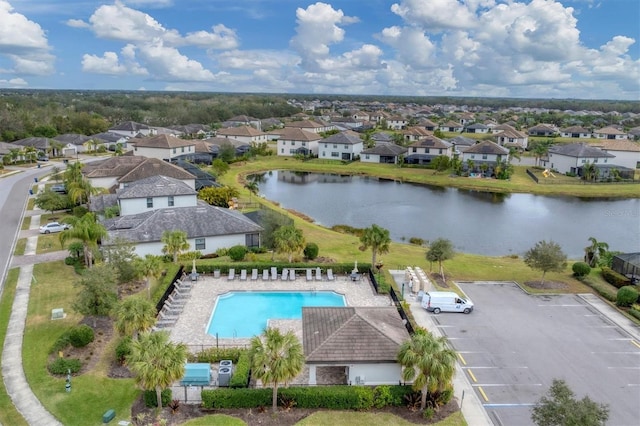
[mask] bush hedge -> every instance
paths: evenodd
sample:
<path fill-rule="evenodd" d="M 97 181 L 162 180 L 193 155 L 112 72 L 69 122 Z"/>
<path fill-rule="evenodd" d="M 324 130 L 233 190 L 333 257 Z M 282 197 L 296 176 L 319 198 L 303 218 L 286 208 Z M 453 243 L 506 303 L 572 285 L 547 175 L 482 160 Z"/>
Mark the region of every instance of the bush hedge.
<path fill-rule="evenodd" d="M 122 365 L 125 363 L 127 356 L 129 356 L 131 352 L 132 337 L 126 336 L 120 340 L 115 350 L 116 358 L 118 362 Z"/>
<path fill-rule="evenodd" d="M 617 288 L 621 288 L 625 286 L 631 285 L 631 280 L 623 275 L 620 274 L 607 267 L 602 267 L 601 270 L 602 275 L 605 280 Z"/>
<path fill-rule="evenodd" d="M 245 257 L 248 251 L 248 250 L 245 246 L 241 245 L 237 245 L 232 247 L 228 250 L 228 254 L 231 259 L 232 260 L 237 262 L 242 261 Z"/>
<path fill-rule="evenodd" d="M 146 407 L 150 408 L 157 407 L 157 398 L 155 390 L 145 390 L 143 394 L 144 401 Z M 167 406 L 172 400 L 172 393 L 171 389 L 165 389 L 161 391 L 161 402 L 163 407 Z"/>
<path fill-rule="evenodd" d="M 635 287 L 631 286 L 624 286 L 618 290 L 617 295 L 616 301 L 616 305 L 623 307 L 629 307 L 638 301 L 638 292 Z"/>
<path fill-rule="evenodd" d="M 363 386 L 325 386 L 280 388 L 278 392 L 279 399 L 292 400 L 297 408 L 348 410 L 365 410 L 380 405 L 380 401 L 385 401 L 386 405 L 400 406 L 404 404 L 404 396 L 412 392 L 411 387 L 394 385 L 373 387 Z M 259 389 L 227 389 L 205 390 L 201 392 L 203 408 L 210 409 L 253 408 L 271 405 L 272 388 L 261 388 Z"/>
<path fill-rule="evenodd" d="M 583 262 L 577 262 L 572 265 L 572 267 L 573 275 L 578 278 L 581 278 L 587 275 L 589 275 L 591 268 L 587 263 Z"/>
<path fill-rule="evenodd" d="M 70 358 L 56 357 L 55 360 L 48 364 L 47 368 L 50 373 L 56 375 L 64 375 L 68 374 L 69 370 L 73 373 L 79 372 L 82 366 L 80 359 Z"/>
<path fill-rule="evenodd" d="M 69 343 L 73 346 L 77 348 L 85 347 L 94 340 L 94 333 L 93 329 L 89 326 L 85 324 L 81 324 L 81 325 L 71 328 L 68 334 Z"/>
<path fill-rule="evenodd" d="M 308 269 L 307 268 L 315 269 L 319 267 L 324 270 L 331 268 L 335 274 L 350 274 L 354 267 L 354 263 L 333 263 L 332 264 L 307 262 L 292 263 L 284 262 L 280 263 L 272 262 L 245 262 L 229 264 L 197 264 L 197 270 L 199 274 L 213 274 L 214 270 L 218 270 L 223 274 L 228 273 L 230 268 L 234 268 L 236 272 L 241 269 L 249 270 L 254 269 L 263 270 L 272 267 L 277 267 L 280 272 L 284 268 Z M 365 272 L 371 268 L 371 264 L 358 262 L 358 269 Z"/>
<path fill-rule="evenodd" d="M 635 308 L 630 308 L 628 311 L 629 314 L 638 320 L 640 320 L 640 310 L 634 309 Z"/>
<path fill-rule="evenodd" d="M 239 357 L 237 363 L 235 363 L 234 368 L 233 374 L 230 380 L 229 386 L 232 388 L 244 388 L 248 387 L 250 376 L 251 362 L 251 358 L 248 350 L 244 350 Z"/>
<path fill-rule="evenodd" d="M 307 243 L 304 249 L 303 253 L 306 259 L 313 260 L 317 258 L 319 253 L 319 248 L 317 244 L 312 242 L 308 243 Z"/>
<path fill-rule="evenodd" d="M 592 281 L 589 277 L 585 277 L 583 282 L 596 291 L 598 294 L 611 302 L 616 302 L 617 298 L 617 292 L 609 286 L 600 282 Z"/>
<path fill-rule="evenodd" d="M 237 364 L 241 354 L 247 351 L 246 349 L 238 348 L 217 348 L 213 347 L 199 352 L 197 354 L 188 356 L 189 362 L 208 363 L 213 364 L 221 361 L 222 360 L 232 360 L 234 364 Z"/>

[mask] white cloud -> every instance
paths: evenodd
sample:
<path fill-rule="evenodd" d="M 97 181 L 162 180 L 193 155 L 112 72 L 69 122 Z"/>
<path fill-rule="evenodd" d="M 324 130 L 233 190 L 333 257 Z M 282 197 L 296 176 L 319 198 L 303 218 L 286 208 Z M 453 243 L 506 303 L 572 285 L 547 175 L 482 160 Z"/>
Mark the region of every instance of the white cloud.
<path fill-rule="evenodd" d="M 66 25 L 70 27 L 77 28 L 90 28 L 90 25 L 86 22 L 82 20 L 78 19 L 70 19 L 66 21 Z"/>
<path fill-rule="evenodd" d="M 285 67 L 292 67 L 298 64 L 300 60 L 299 57 L 290 53 L 276 50 L 233 50 L 220 53 L 215 56 L 215 60 L 221 69 L 251 70 L 268 69 L 273 71 Z"/>
<path fill-rule="evenodd" d="M 164 45 L 161 39 L 156 39 L 151 42 L 138 46 L 138 52 L 137 56 L 145 66 L 153 78 L 160 80 L 171 81 L 211 81 L 215 79 L 214 73 L 204 68 L 198 61 L 192 60 L 182 54 L 176 49 L 172 47 Z"/>
<path fill-rule="evenodd" d="M 135 61 L 135 47 L 128 45 L 122 49 L 122 62 L 116 52 L 104 52 L 102 57 L 88 54 L 83 55 L 82 64 L 82 70 L 86 72 L 109 75 L 148 75 L 148 72 Z"/>
<path fill-rule="evenodd" d="M 235 31 L 221 24 L 219 24 L 212 27 L 213 31 L 212 32 L 200 31 L 189 33 L 187 35 L 184 39 L 185 44 L 212 49 L 219 49 L 224 50 L 237 48 L 239 43 Z"/>
<path fill-rule="evenodd" d="M 425 35 L 423 31 L 415 27 L 402 27 L 394 26 L 392 27 L 384 28 L 381 33 L 377 35 L 378 39 L 396 49 L 396 57 L 399 61 L 408 65 L 415 69 L 437 66 L 434 55 L 436 50 L 434 45 L 429 38 Z"/>
<path fill-rule="evenodd" d="M 8 80 L 4 79 L 0 79 L 0 87 L 12 88 L 21 87 L 27 87 L 28 85 L 26 81 L 24 79 L 20 78 L 14 78 Z"/>
<path fill-rule="evenodd" d="M 13 12 L 13 7 L 6 1 L 0 0 L 0 42 L 0 56 L 4 56 L 14 63 L 14 68 L 10 70 L 3 70 L 3 73 L 15 73 L 31 75 L 47 75 L 54 72 L 54 62 L 55 58 L 50 52 L 50 47 L 45 33 L 41 26 L 21 14 Z"/>
<path fill-rule="evenodd" d="M 391 6 L 391 11 L 404 19 L 407 23 L 423 26 L 429 30 L 434 32 L 446 29 L 463 29 L 474 27 L 477 22 L 473 8 L 486 2 L 473 1 L 469 3 L 472 8 L 468 8 L 465 4 L 456 0 L 404 0 L 399 3 L 396 3 Z"/>

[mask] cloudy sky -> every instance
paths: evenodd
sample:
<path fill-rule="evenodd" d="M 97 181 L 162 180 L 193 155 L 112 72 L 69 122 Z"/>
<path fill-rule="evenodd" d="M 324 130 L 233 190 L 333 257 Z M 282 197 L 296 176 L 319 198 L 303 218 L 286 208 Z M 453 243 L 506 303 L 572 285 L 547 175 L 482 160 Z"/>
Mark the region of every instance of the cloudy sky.
<path fill-rule="evenodd" d="M 565 98 L 640 100 L 640 1 L 634 0 L 329 0 L 320 3 L 294 0 L 0 0 L 0 88 L 171 90 L 236 92 L 318 93 L 453 96 Z"/>

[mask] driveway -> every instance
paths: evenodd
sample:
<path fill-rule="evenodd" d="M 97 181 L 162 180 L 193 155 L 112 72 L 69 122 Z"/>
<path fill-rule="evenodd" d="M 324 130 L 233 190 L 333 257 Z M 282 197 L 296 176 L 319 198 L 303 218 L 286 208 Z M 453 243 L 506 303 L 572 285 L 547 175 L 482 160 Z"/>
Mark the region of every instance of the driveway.
<path fill-rule="evenodd" d="M 626 331 L 579 295 L 532 296 L 526 293 L 513 283 L 461 283 L 460 287 L 475 303 L 475 311 L 469 315 L 454 313 L 432 315 L 432 319 L 458 353 L 460 363 L 479 399 L 496 425 L 532 425 L 530 409 L 548 389 L 555 378 L 565 380 L 579 399 L 587 395 L 594 401 L 610 404 L 609 425 L 635 425 L 640 415 L 640 335 L 638 328 Z"/>

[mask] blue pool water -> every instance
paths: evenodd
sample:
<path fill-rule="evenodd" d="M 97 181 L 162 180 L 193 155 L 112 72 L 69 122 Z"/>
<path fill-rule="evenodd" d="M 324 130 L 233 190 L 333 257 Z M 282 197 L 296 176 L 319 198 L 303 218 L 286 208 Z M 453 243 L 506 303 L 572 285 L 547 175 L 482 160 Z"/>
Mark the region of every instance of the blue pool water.
<path fill-rule="evenodd" d="M 339 307 L 346 306 L 344 296 L 336 293 L 327 291 L 289 292 L 271 291 L 273 292 L 233 292 L 219 296 L 215 304 L 207 330 L 208 334 L 222 338 L 246 338 L 261 334 L 267 325 L 268 319 L 300 319 L 302 314 L 302 307 Z"/>

